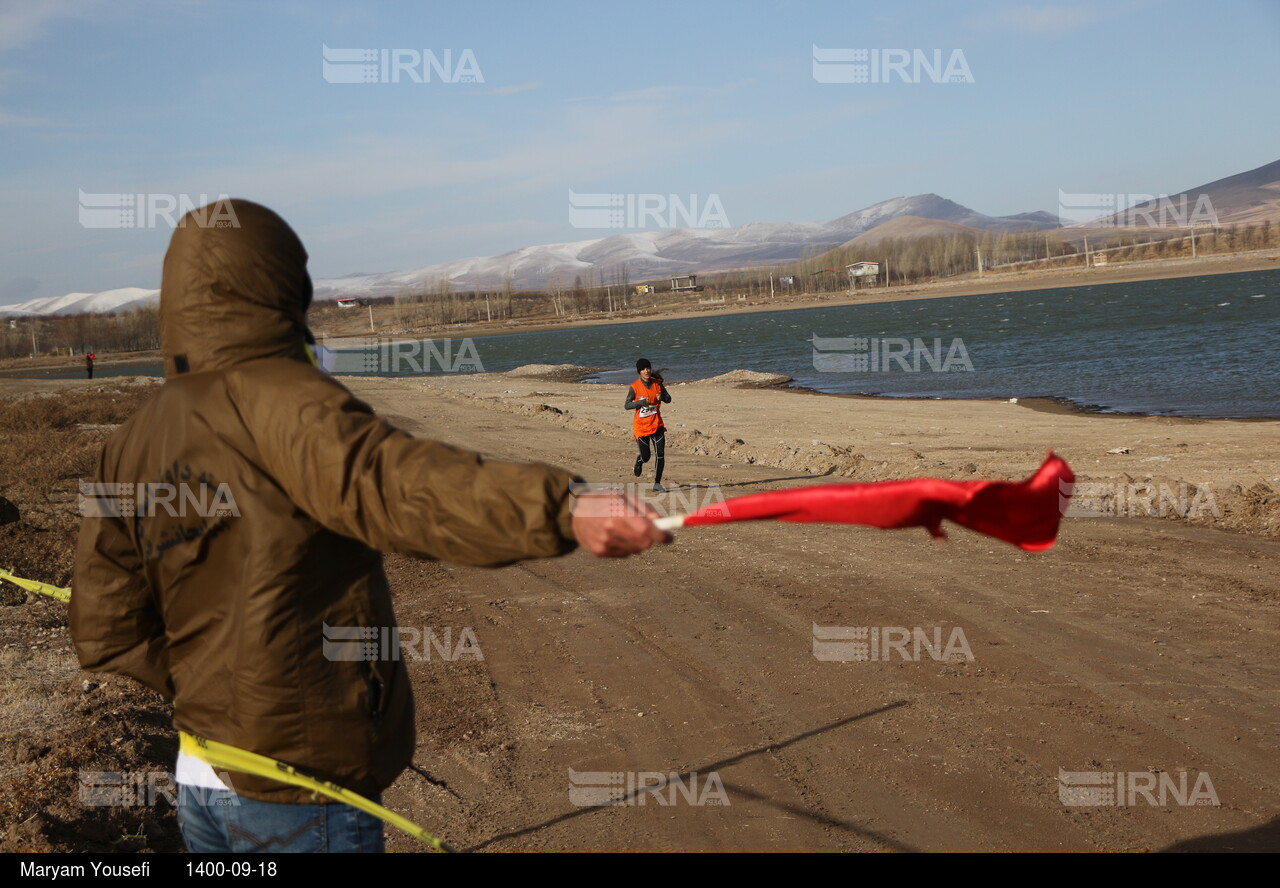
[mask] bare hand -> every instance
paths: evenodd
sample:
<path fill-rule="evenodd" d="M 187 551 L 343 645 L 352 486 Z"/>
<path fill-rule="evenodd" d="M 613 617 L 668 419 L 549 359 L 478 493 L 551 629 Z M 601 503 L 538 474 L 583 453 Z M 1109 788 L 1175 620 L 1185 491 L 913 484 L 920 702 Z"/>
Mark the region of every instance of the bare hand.
<path fill-rule="evenodd" d="M 600 557 L 626 557 L 649 549 L 655 542 L 668 543 L 674 538 L 671 534 L 656 527 L 651 520 L 659 515 L 644 503 L 629 495 L 612 491 L 577 495 L 573 509 L 572 524 L 574 535 L 582 547 Z"/>

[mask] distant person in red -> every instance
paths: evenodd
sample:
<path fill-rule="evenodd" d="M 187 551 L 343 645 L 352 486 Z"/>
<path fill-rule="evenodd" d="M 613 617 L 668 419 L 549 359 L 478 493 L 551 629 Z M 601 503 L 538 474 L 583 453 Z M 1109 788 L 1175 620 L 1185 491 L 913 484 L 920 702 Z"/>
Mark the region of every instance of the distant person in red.
<path fill-rule="evenodd" d="M 665 429 L 660 412 L 661 403 L 671 403 L 672 399 L 660 376 L 652 372 L 650 360 L 642 358 L 637 363 L 638 379 L 629 386 L 624 408 L 633 412 L 633 432 L 640 450 L 634 465 L 633 473 L 637 478 L 642 475 L 644 464 L 650 460 L 652 454 L 655 458 L 655 482 L 652 490 L 660 493 L 665 491 L 661 484 L 665 462 Z"/>
<path fill-rule="evenodd" d="M 93 378 L 95 353 L 90 353 L 86 355 L 86 364 L 87 378 L 92 381 Z"/>

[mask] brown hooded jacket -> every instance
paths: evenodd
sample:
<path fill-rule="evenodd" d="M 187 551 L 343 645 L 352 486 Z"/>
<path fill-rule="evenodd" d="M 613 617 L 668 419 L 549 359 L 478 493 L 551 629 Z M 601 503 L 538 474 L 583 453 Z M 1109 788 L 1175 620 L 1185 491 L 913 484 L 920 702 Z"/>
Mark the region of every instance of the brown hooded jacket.
<path fill-rule="evenodd" d="M 546 465 L 503 463 L 398 431 L 308 361 L 305 315 L 312 298 L 306 252 L 293 230 L 271 210 L 236 199 L 217 228 L 196 210 L 176 229 L 164 261 L 160 313 L 167 382 L 106 444 L 96 481 L 134 485 L 133 514 L 85 518 L 80 533 L 70 610 L 71 633 L 84 668 L 129 675 L 173 699 L 177 728 L 274 758 L 366 796 L 383 791 L 409 763 L 415 744 L 412 699 L 406 668 L 381 630 L 396 624 L 379 550 L 472 565 L 493 566 L 571 551 L 570 474 Z M 273 781 L 232 773 L 235 790 L 249 797 L 272 802 L 311 802 L 310 792 Z M 354 627 L 369 630 L 371 649 L 350 640 Z"/>

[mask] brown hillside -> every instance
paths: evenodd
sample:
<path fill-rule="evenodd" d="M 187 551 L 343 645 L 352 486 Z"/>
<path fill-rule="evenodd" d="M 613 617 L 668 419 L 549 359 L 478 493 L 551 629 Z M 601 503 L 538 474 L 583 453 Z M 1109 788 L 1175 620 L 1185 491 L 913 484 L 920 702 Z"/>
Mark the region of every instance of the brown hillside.
<path fill-rule="evenodd" d="M 958 234 L 969 234 L 979 239 L 984 232 L 961 224 L 909 215 L 892 219 L 846 242 L 843 247 L 871 247 L 889 238 L 906 240 L 932 236 L 946 236 Z"/>

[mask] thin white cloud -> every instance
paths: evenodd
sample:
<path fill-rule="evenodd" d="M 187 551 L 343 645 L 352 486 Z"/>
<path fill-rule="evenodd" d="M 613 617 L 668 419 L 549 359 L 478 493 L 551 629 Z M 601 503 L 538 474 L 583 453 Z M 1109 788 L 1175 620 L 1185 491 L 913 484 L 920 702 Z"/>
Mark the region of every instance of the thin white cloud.
<path fill-rule="evenodd" d="M 529 82 L 521 84 L 504 86 L 488 90 L 481 91 L 477 94 L 486 95 L 511 95 L 530 90 L 543 86 L 541 82 Z"/>
<path fill-rule="evenodd" d="M 577 182 L 581 188 L 606 179 L 615 182 L 689 151 L 729 144 L 750 127 L 750 121 L 706 119 L 696 107 L 658 101 L 567 106 L 558 119 L 516 143 L 489 141 L 478 121 L 474 141 L 462 145 L 430 134 L 368 135 L 340 135 L 304 149 L 262 152 L 226 165 L 201 170 L 196 178 L 205 192 L 223 191 L 241 196 L 270 195 L 278 202 L 290 203 L 323 197 L 327 201 L 401 194 L 417 189 L 468 188 L 475 202 L 507 195 L 553 191 Z M 678 144 L 652 139 L 617 140 L 618 131 L 656 132 L 665 126 L 680 126 L 690 135 Z M 191 190 L 189 182 L 150 184 L 146 190 L 180 193 Z"/>
<path fill-rule="evenodd" d="M 610 102 L 645 102 L 670 101 L 693 92 L 698 88 L 678 85 L 669 85 L 667 86 L 654 86 L 617 93 L 609 97 Z"/>
<path fill-rule="evenodd" d="M 100 0 L 0 0 L 0 50 L 9 49 L 25 45 L 38 39 L 44 34 L 51 23 L 58 19 L 82 17 L 100 4 Z"/>
<path fill-rule="evenodd" d="M 49 126 L 54 122 L 46 118 L 33 117 L 10 112 L 0 107 L 0 127 L 25 128 Z"/>
<path fill-rule="evenodd" d="M 1035 35 L 1064 33 L 1084 27 L 1095 20 L 1096 16 L 1084 7 L 1047 5 L 1042 7 L 1024 6 L 1010 10 L 1008 14 L 1008 24 L 1016 30 Z"/>
<path fill-rule="evenodd" d="M 709 98 L 719 96 L 750 84 L 752 80 L 747 79 L 719 85 L 694 86 L 682 85 L 654 86 L 612 94 L 607 101 L 618 103 L 654 102 L 669 102 L 686 98 Z"/>
<path fill-rule="evenodd" d="M 1056 35 L 1068 33 L 1126 13 L 1134 5 L 1117 2 L 1109 5 L 1082 3 L 1025 3 L 1010 5 L 998 10 L 986 10 L 977 17 L 977 23 L 983 30 L 1010 30 L 1030 36 Z"/>

